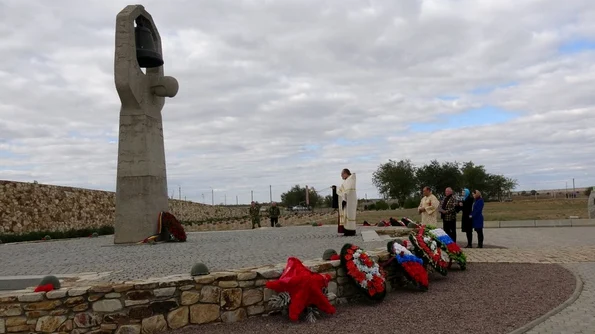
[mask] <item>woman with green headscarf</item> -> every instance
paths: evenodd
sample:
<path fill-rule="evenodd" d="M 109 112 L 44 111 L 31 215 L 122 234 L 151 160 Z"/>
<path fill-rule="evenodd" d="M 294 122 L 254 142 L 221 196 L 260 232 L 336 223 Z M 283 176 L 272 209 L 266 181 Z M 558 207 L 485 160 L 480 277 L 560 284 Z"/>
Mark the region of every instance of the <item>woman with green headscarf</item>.
<path fill-rule="evenodd" d="M 465 188 L 462 193 L 462 198 L 459 202 L 457 208 L 457 212 L 462 211 L 462 219 L 461 223 L 462 231 L 466 233 L 467 241 L 468 242 L 466 248 L 472 248 L 473 230 L 473 224 L 472 220 L 471 215 L 474 199 L 470 194 L 469 189 Z"/>

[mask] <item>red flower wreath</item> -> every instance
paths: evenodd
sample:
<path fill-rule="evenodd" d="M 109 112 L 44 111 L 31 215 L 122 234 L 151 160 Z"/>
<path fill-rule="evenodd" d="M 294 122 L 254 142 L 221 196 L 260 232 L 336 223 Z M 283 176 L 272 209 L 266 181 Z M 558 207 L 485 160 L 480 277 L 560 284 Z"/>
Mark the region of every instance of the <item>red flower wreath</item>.
<path fill-rule="evenodd" d="M 401 265 L 406 272 L 412 279 L 413 281 L 418 283 L 421 287 L 427 289 L 429 285 L 428 274 L 424 267 L 418 263 L 414 262 L 405 262 L 401 264 Z"/>
<path fill-rule="evenodd" d="M 358 288 L 362 289 L 370 297 L 375 300 L 382 300 L 386 294 L 385 283 L 385 274 L 381 267 L 365 252 L 356 245 L 345 244 L 341 251 L 341 261 L 347 273 L 355 282 Z M 366 269 L 367 273 L 359 269 L 358 266 Z"/>
<path fill-rule="evenodd" d="M 187 237 L 183 227 L 175 217 L 174 215 L 168 212 L 161 212 L 159 219 L 160 225 L 159 232 L 167 231 L 169 235 L 169 239 L 165 241 L 179 241 L 183 242 L 186 241 Z"/>
<path fill-rule="evenodd" d="M 409 251 L 405 246 L 401 245 L 395 241 L 391 241 L 386 245 L 391 255 L 395 256 L 387 262 L 387 264 L 394 261 L 404 269 L 405 277 L 426 291 L 429 285 L 428 274 L 423 264 L 423 262 L 420 258 Z"/>
<path fill-rule="evenodd" d="M 448 262 L 443 260 L 441 254 L 441 250 L 438 246 L 435 252 L 431 250 L 424 240 L 425 225 L 422 225 L 418 230 L 418 231 L 414 238 L 410 237 L 411 241 L 419 247 L 423 252 L 426 257 L 430 260 L 430 264 L 438 271 L 443 275 L 446 275 L 448 266 Z"/>

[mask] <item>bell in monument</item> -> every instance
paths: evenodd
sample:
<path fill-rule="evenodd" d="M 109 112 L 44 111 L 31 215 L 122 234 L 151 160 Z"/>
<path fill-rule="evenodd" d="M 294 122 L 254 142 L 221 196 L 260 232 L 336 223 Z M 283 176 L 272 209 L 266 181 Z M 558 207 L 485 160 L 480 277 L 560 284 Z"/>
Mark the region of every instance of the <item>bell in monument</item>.
<path fill-rule="evenodd" d="M 163 61 L 162 56 L 156 49 L 152 34 L 150 29 L 142 25 L 138 25 L 135 29 L 136 52 L 137 58 L 138 63 L 141 68 L 153 68 L 158 67 L 163 65 Z"/>

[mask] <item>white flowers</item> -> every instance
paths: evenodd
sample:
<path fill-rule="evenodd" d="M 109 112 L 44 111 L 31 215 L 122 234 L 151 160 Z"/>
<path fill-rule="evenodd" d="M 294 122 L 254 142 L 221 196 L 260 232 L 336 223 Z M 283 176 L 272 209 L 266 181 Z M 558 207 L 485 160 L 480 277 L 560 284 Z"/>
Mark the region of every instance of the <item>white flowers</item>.
<path fill-rule="evenodd" d="M 366 254 L 363 250 L 359 249 L 353 253 L 353 261 L 357 268 L 360 272 L 364 273 L 366 278 L 360 283 L 361 287 L 367 289 L 368 285 L 368 282 L 372 281 L 374 277 L 380 275 L 380 270 L 379 266 L 375 261 L 371 267 L 366 266 L 361 259 L 361 254 Z"/>
<path fill-rule="evenodd" d="M 410 251 L 410 250 L 405 247 L 401 245 L 397 242 L 395 241 L 393 244 L 393 251 L 395 254 L 399 254 L 402 252 L 406 255 L 413 255 Z"/>
<path fill-rule="evenodd" d="M 439 237 L 447 235 L 447 234 L 444 230 L 440 228 L 438 228 L 428 231 L 431 234 L 436 237 Z"/>
<path fill-rule="evenodd" d="M 442 251 L 441 253 L 440 251 L 441 259 L 446 262 L 450 262 L 450 258 L 447 252 Z"/>

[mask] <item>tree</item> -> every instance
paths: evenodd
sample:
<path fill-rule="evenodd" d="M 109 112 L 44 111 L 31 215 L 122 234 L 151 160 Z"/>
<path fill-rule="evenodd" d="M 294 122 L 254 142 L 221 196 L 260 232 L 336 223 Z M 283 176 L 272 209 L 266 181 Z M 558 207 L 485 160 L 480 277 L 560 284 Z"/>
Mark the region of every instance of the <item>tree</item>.
<path fill-rule="evenodd" d="M 428 186 L 438 193 L 442 193 L 448 186 L 458 193 L 463 187 L 472 190 L 480 190 L 486 201 L 495 199 L 502 201 L 505 196 L 510 196 L 511 191 L 517 186 L 517 180 L 505 176 L 488 173 L 483 165 L 476 165 L 471 161 L 461 164 L 454 162 L 439 163 L 436 159 L 418 169 L 408 160 L 402 160 L 398 162 L 389 159 L 389 163 L 381 164 L 373 175 L 373 183 L 384 198 L 396 198 L 401 206 L 414 207 L 415 202 L 419 203 L 419 196 L 413 196 L 416 190 L 420 189 L 424 186 Z"/>
<path fill-rule="evenodd" d="M 586 196 L 590 196 L 590 195 L 592 191 L 593 187 L 589 187 L 585 189 L 584 194 Z"/>
<path fill-rule="evenodd" d="M 393 160 L 389 160 L 386 164 L 381 164 L 373 174 L 372 182 L 378 190 L 380 194 L 387 198 L 394 198 L 398 200 L 400 204 L 404 203 L 407 198 L 416 190 L 417 184 L 415 176 L 415 168 L 410 160 L 401 160 L 397 162 Z"/>
<path fill-rule="evenodd" d="M 432 160 L 430 163 L 421 167 L 416 170 L 416 177 L 418 184 L 418 190 L 425 186 L 428 186 L 437 193 L 443 192 L 447 187 L 451 187 L 455 192 L 459 192 L 461 189 L 462 177 L 462 173 L 458 162 L 447 162 L 440 164 L 437 160 Z"/>
<path fill-rule="evenodd" d="M 375 209 L 378 210 L 388 210 L 390 206 L 389 205 L 386 201 L 382 200 L 380 200 L 375 203 Z"/>
<path fill-rule="evenodd" d="M 464 187 L 472 191 L 477 189 L 484 193 L 488 187 L 488 174 L 485 170 L 485 167 L 481 165 L 477 167 L 471 160 L 470 162 L 464 163 L 461 170 Z"/>
<path fill-rule="evenodd" d="M 535 190 L 531 190 L 530 192 L 532 196 L 535 196 L 537 193 L 537 191 Z"/>
<path fill-rule="evenodd" d="M 288 191 L 282 194 L 281 195 L 281 200 L 284 205 L 288 207 L 298 205 L 306 205 L 306 188 L 299 185 L 295 185 Z M 314 207 L 319 203 L 319 196 L 314 188 L 309 188 L 309 206 Z"/>
<path fill-rule="evenodd" d="M 324 207 L 330 207 L 328 208 L 332 207 L 332 195 L 328 195 L 324 197 L 323 202 Z"/>
<path fill-rule="evenodd" d="M 507 178 L 502 175 L 498 175 L 488 174 L 487 187 L 485 190 L 487 198 L 495 198 L 499 201 L 503 201 L 504 195 L 509 196 L 511 192 L 518 184 L 516 180 L 511 178 Z"/>

